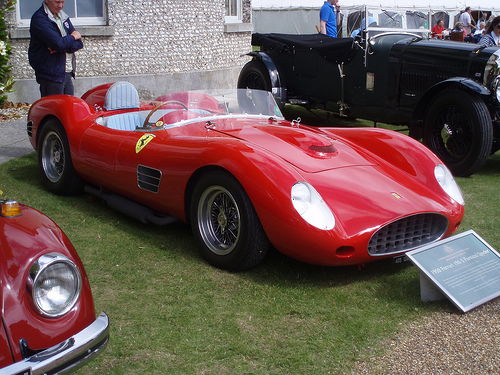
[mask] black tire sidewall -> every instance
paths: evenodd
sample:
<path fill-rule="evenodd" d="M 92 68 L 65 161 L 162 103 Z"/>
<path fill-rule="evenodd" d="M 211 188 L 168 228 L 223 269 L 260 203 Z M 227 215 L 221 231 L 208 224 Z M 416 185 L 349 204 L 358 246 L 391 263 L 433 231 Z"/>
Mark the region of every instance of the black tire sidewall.
<path fill-rule="evenodd" d="M 252 89 L 260 89 L 272 92 L 272 86 L 270 77 L 268 72 L 263 62 L 256 59 L 254 59 L 245 65 L 239 75 L 237 87 L 241 89 L 249 88 Z M 248 87 L 247 82 L 248 76 L 253 74 L 259 75 L 262 80 L 264 87 Z"/>
<path fill-rule="evenodd" d="M 435 146 L 435 140 L 433 139 L 434 125 L 435 120 L 445 107 L 451 106 L 455 106 L 461 109 L 469 119 L 472 125 L 471 133 L 473 138 L 471 146 L 464 157 L 459 160 L 445 163 L 455 176 L 468 176 L 476 172 L 486 161 L 490 153 L 493 136 L 493 129 L 490 115 L 486 106 L 479 96 L 475 94 L 456 89 L 449 89 L 442 92 L 433 102 L 430 106 L 425 116 L 424 125 L 424 135 L 423 140 L 425 145 L 431 149 L 440 159 L 444 159 Z"/>
<path fill-rule="evenodd" d="M 242 271 L 253 267 L 260 263 L 265 256 L 267 252 L 269 245 L 268 241 L 254 208 L 248 196 L 243 188 L 235 178 L 228 173 L 218 171 L 202 176 L 194 190 L 191 202 L 190 213 L 192 230 L 200 249 L 201 254 L 206 261 L 212 265 L 219 268 L 231 271 Z M 239 209 L 241 222 L 240 229 L 240 235 L 237 243 L 234 249 L 229 253 L 225 255 L 220 255 L 213 252 L 208 248 L 204 241 L 200 232 L 198 220 L 198 208 L 203 192 L 211 186 L 220 186 L 228 190 L 234 199 Z"/>
<path fill-rule="evenodd" d="M 60 195 L 71 195 L 81 193 L 83 190 L 83 183 L 77 174 L 73 167 L 69 143 L 64 127 L 57 120 L 51 119 L 42 128 L 38 142 L 38 164 L 41 172 L 43 185 L 51 192 Z M 65 161 L 61 178 L 57 182 L 53 182 L 47 177 L 46 172 L 43 166 L 43 144 L 47 136 L 52 132 L 58 135 L 62 144 Z"/>

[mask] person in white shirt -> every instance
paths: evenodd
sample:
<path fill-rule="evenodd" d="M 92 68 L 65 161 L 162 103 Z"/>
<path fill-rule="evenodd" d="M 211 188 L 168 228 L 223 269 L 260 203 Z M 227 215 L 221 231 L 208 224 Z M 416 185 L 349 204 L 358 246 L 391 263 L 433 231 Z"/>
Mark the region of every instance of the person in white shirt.
<path fill-rule="evenodd" d="M 467 32 L 467 35 L 470 35 L 472 30 L 475 26 L 475 22 L 473 18 L 472 17 L 472 11 L 470 7 L 466 7 L 464 12 L 461 14 L 459 18 L 459 22 L 463 22 L 462 23 Z"/>

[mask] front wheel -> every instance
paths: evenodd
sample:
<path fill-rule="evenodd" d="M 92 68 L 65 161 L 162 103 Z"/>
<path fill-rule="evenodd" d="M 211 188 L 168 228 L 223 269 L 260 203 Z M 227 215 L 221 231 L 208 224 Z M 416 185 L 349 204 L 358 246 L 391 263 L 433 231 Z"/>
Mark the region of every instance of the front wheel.
<path fill-rule="evenodd" d="M 448 167 L 455 176 L 467 177 L 479 170 L 485 163 L 490 153 L 493 140 L 493 126 L 488 109 L 479 96 L 455 89 L 446 89 L 431 104 L 426 114 L 424 124 L 424 144 L 432 150 Z"/>
<path fill-rule="evenodd" d="M 196 239 L 199 244 L 203 258 L 216 267 L 232 271 L 240 271 L 252 268 L 261 262 L 265 256 L 270 246 L 269 241 L 262 227 L 254 208 L 247 194 L 237 180 L 226 172 L 219 171 L 204 175 L 200 180 L 194 190 L 191 206 L 191 217 L 192 229 Z"/>
<path fill-rule="evenodd" d="M 38 142 L 38 160 L 39 168 L 42 173 L 42 181 L 45 187 L 53 193 L 61 195 L 70 195 L 82 192 L 84 184 L 74 169 L 72 162 L 69 144 L 66 133 L 62 125 L 59 121 L 53 119 L 48 121 L 43 127 Z"/>

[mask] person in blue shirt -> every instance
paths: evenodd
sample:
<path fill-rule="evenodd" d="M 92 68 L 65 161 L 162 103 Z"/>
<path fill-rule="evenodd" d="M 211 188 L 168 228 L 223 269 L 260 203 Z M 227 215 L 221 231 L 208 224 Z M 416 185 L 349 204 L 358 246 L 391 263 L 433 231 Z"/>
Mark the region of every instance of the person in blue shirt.
<path fill-rule="evenodd" d="M 337 36 L 337 26 L 340 22 L 340 5 L 338 4 L 338 0 L 326 0 L 323 5 L 320 11 L 320 33 L 336 38 Z"/>
<path fill-rule="evenodd" d="M 44 0 L 43 5 L 32 15 L 30 26 L 30 33 L 31 37 L 28 52 L 29 63 L 35 71 L 36 80 L 40 87 L 40 92 L 42 97 L 50 95 L 61 94 L 74 95 L 74 86 L 72 80 L 74 76 L 76 64 L 74 53 L 83 47 L 81 34 L 75 29 L 66 13 L 62 9 L 64 5 L 64 0 Z"/>

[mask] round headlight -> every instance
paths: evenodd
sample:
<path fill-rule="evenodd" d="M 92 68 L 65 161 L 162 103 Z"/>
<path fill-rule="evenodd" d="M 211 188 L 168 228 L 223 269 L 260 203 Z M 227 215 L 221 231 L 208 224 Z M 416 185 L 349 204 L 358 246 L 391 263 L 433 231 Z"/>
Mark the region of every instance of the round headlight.
<path fill-rule="evenodd" d="M 500 76 L 497 76 L 494 82 L 493 87 L 493 92 L 495 96 L 497 101 L 500 102 Z"/>
<path fill-rule="evenodd" d="M 335 224 L 335 219 L 330 209 L 318 192 L 309 184 L 306 182 L 296 182 L 292 188 L 291 195 L 292 203 L 294 207 L 304 220 L 310 224 L 322 230 L 330 230 L 334 228 Z"/>
<path fill-rule="evenodd" d="M 454 179 L 451 173 L 447 167 L 441 164 L 440 164 L 435 167 L 435 177 L 437 181 L 444 191 L 459 204 L 464 205 L 464 200 L 460 189 L 458 185 Z"/>
<path fill-rule="evenodd" d="M 76 264 L 64 255 L 57 253 L 52 253 L 44 255 L 37 259 L 31 268 L 28 279 L 27 284 L 28 289 L 31 293 L 34 304 L 41 314 L 50 317 L 58 317 L 63 315 L 69 311 L 74 306 L 80 295 L 81 289 L 81 276 Z"/>

